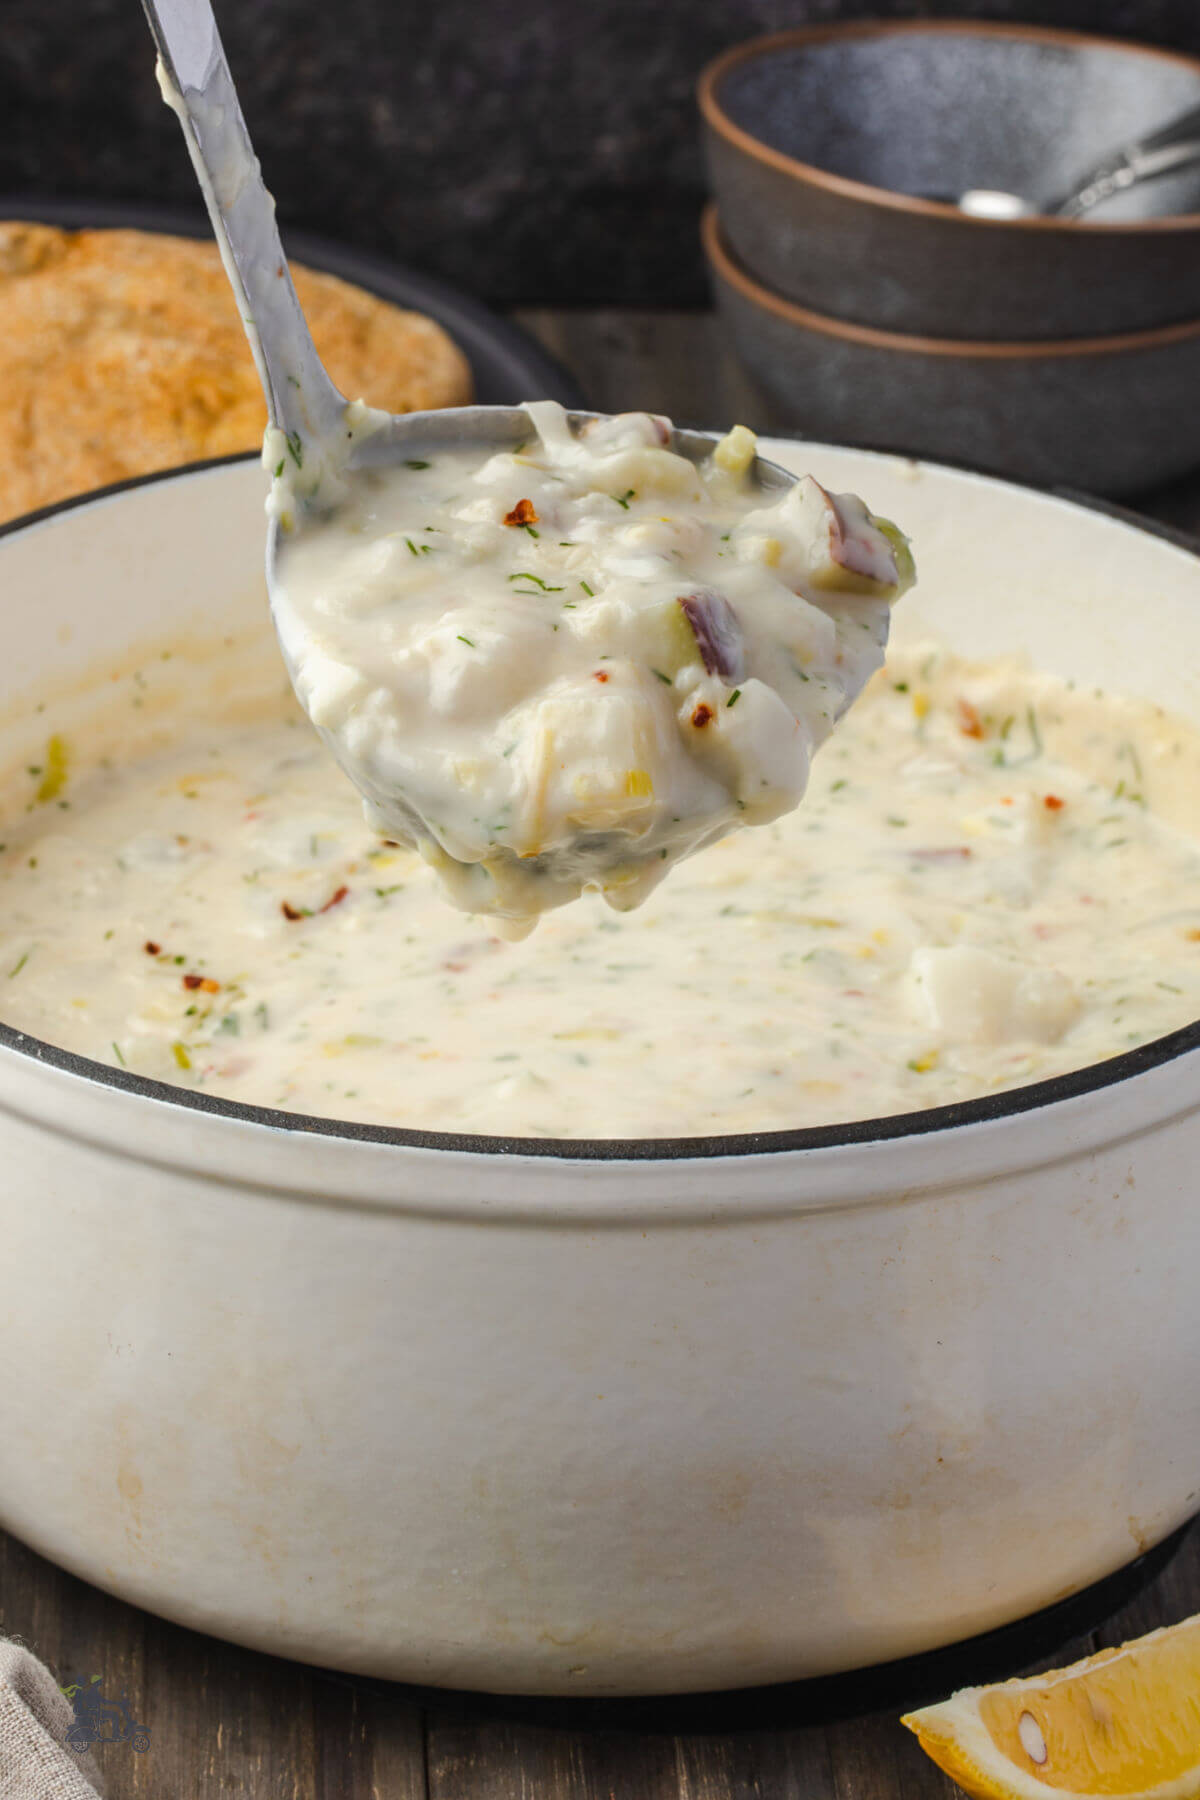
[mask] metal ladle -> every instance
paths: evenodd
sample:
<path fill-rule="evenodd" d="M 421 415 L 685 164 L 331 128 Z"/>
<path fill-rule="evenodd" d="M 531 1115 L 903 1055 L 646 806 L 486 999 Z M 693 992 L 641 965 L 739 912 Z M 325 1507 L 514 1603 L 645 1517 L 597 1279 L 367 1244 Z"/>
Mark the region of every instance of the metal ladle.
<path fill-rule="evenodd" d="M 364 409 L 347 403 L 324 369 L 301 310 L 278 233 L 273 200 L 263 183 L 209 0 L 143 0 L 159 55 L 159 78 L 164 97 L 179 118 L 230 282 L 234 289 L 266 399 L 270 423 L 287 443 L 279 468 L 288 470 L 300 513 L 322 509 L 350 471 L 401 465 L 434 446 L 493 451 L 513 447 L 533 434 L 533 421 L 521 407 L 472 406 L 394 415 L 371 412 L 368 430 L 358 432 Z M 403 793 L 381 791 L 340 741 L 323 730 L 320 735 L 389 833 L 417 842 L 429 833 L 419 810 Z M 266 568 L 274 625 L 292 679 L 304 656 L 308 635 L 287 601 L 279 570 L 286 535 L 273 517 L 268 533 Z M 676 430 L 670 447 L 696 463 L 711 454 L 718 433 Z M 760 486 L 776 490 L 794 485 L 796 477 L 759 457 L 753 471 Z M 570 414 L 573 428 L 600 415 Z"/>

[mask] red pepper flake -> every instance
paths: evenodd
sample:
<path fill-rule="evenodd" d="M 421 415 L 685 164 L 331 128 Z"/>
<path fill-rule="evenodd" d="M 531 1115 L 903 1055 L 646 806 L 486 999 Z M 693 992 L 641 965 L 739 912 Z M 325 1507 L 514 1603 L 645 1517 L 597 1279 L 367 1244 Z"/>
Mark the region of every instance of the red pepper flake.
<path fill-rule="evenodd" d="M 606 683 L 609 679 L 608 673 L 603 671 L 595 671 L 593 675 L 594 679 L 601 683 Z"/>
<path fill-rule="evenodd" d="M 192 991 L 202 991 L 206 993 L 216 993 L 220 991 L 220 984 L 214 979 L 204 977 L 198 974 L 189 973 L 182 976 L 182 983 L 185 989 Z"/>
<path fill-rule="evenodd" d="M 691 716 L 691 723 L 696 729 L 701 729 L 707 726 L 713 716 L 711 708 L 706 703 L 698 703 Z"/>
<path fill-rule="evenodd" d="M 521 527 L 538 524 L 539 517 L 531 501 L 527 497 L 518 500 L 515 506 L 505 517 L 503 522 L 506 526 Z"/>
<path fill-rule="evenodd" d="M 1049 810 L 1054 811 L 1060 810 L 1065 806 L 1065 802 L 1062 798 L 1052 794 L 1049 794 L 1044 797 L 1044 807 Z"/>
<path fill-rule="evenodd" d="M 968 859 L 974 854 L 968 846 L 948 846 L 946 847 L 931 847 L 905 852 L 915 860 L 933 863 L 961 859 Z"/>
<path fill-rule="evenodd" d="M 146 954 L 153 956 L 159 955 L 161 951 L 161 946 L 157 943 L 151 940 L 147 940 L 143 947 Z"/>
<path fill-rule="evenodd" d="M 316 909 L 318 913 L 325 913 L 345 900 L 350 891 L 348 886 L 343 884 L 337 888 L 328 900 L 320 907 Z M 281 903 L 281 910 L 285 918 L 293 922 L 300 919 L 313 916 L 312 909 L 294 907 L 286 900 Z"/>
<path fill-rule="evenodd" d="M 984 735 L 983 723 L 976 707 L 966 698 L 958 698 L 957 705 L 959 728 L 962 734 L 975 739 L 982 739 Z"/>

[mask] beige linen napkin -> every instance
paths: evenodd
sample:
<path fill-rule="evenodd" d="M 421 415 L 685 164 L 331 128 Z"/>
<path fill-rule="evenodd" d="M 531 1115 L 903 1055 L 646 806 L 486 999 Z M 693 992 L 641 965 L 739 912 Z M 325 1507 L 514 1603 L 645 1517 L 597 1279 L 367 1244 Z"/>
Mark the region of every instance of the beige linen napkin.
<path fill-rule="evenodd" d="M 0 1800 L 95 1800 L 104 1793 L 103 1780 L 90 1755 L 75 1755 L 64 1740 L 74 1717 L 73 1709 L 48 1668 L 23 1646 L 0 1638 Z"/>

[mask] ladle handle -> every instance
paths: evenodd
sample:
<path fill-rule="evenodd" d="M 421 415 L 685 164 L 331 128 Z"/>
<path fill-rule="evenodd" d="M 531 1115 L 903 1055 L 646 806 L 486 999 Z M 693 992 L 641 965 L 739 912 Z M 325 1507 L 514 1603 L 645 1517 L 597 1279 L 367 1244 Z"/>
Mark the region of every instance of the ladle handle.
<path fill-rule="evenodd" d="M 306 444 L 320 439 L 340 416 L 345 404 L 321 363 L 299 303 L 278 232 L 273 199 L 263 183 L 209 0 L 142 0 L 159 53 L 159 80 L 164 98 L 178 116 L 243 322 L 266 398 L 270 421 L 284 431 L 298 463 Z"/>

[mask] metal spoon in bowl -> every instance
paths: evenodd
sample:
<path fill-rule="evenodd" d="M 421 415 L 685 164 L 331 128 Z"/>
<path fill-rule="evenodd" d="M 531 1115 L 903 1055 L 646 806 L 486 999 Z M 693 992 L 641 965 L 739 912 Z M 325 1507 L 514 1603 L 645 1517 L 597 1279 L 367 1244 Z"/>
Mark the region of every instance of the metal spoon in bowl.
<path fill-rule="evenodd" d="M 159 52 L 159 78 L 164 96 L 179 118 L 266 395 L 275 482 L 267 547 L 267 577 L 274 624 L 294 687 L 307 658 L 324 654 L 323 639 L 292 605 L 282 573 L 309 518 L 314 522 L 349 493 L 359 471 L 427 467 L 430 448 L 491 452 L 513 449 L 536 432 L 529 414 L 520 407 L 474 406 L 400 415 L 383 414 L 343 398 L 322 365 L 300 307 L 277 230 L 275 213 L 250 142 L 209 0 L 143 0 Z M 702 811 L 646 830 L 631 849 L 630 838 L 618 830 L 575 836 L 544 854 L 499 849 L 500 872 L 484 871 L 506 891 L 530 874 L 545 881 L 538 893 L 587 883 L 636 863 L 634 874 L 662 872 L 688 829 L 695 847 L 729 827 Z M 374 824 L 440 857 L 426 801 L 401 778 L 380 780 L 359 751 L 347 747 L 347 734 L 313 722 L 366 803 Z M 676 430 L 669 448 L 697 464 L 711 455 L 718 434 Z M 797 478 L 758 458 L 750 471 L 763 489 L 793 488 Z M 452 863 L 461 884 L 475 866 L 441 853 L 438 867 Z M 886 638 L 886 619 L 868 624 L 878 647 Z M 574 429 L 598 416 L 580 413 L 569 421 Z M 502 911 L 491 904 L 468 909 Z"/>
<path fill-rule="evenodd" d="M 1152 134 L 1124 145 L 1098 161 L 1064 193 L 1041 201 L 998 189 L 968 189 L 950 201 L 965 213 L 975 217 L 1008 220 L 1039 216 L 1078 219 L 1120 192 L 1200 163 L 1200 108 L 1192 108 Z"/>

